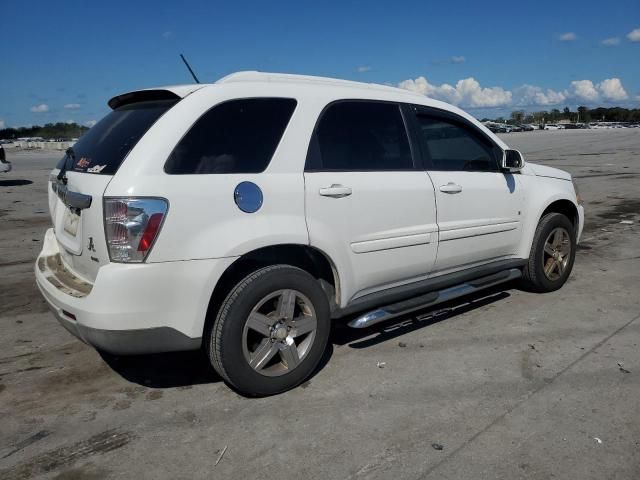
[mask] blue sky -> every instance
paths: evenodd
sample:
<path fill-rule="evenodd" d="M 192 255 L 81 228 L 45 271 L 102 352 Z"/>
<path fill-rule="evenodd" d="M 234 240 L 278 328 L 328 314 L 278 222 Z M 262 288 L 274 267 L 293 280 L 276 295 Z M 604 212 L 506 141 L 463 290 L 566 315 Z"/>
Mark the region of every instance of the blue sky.
<path fill-rule="evenodd" d="M 257 70 L 320 75 L 403 86 L 460 105 L 478 116 L 517 109 L 536 110 L 582 105 L 640 106 L 640 1 L 597 1 L 429 2 L 425 1 L 385 2 L 360 1 L 286 2 L 138 2 L 30 1 L 28 9 L 23 2 L 4 0 L 1 10 L 0 39 L 4 53 L 0 69 L 0 126 L 17 126 L 70 120 L 88 124 L 107 113 L 106 101 L 115 94 L 132 89 L 192 81 L 177 55 L 183 51 L 202 81 L 211 81 L 237 70 Z"/>

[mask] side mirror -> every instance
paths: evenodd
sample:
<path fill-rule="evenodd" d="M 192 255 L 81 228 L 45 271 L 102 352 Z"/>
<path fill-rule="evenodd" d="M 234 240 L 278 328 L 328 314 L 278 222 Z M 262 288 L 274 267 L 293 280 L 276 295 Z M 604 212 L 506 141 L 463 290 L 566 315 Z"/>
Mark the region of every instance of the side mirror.
<path fill-rule="evenodd" d="M 521 153 L 518 151 L 509 149 L 504 151 L 501 167 L 503 169 L 512 172 L 516 172 L 521 170 L 524 166 L 524 160 Z"/>

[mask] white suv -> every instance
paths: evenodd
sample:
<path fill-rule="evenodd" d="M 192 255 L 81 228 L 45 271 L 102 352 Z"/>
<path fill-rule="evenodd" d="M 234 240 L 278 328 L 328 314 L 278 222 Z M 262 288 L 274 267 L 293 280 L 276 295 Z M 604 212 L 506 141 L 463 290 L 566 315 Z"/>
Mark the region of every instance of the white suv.
<path fill-rule="evenodd" d="M 327 343 L 332 319 L 349 316 L 349 326 L 361 328 L 521 276 L 526 287 L 540 292 L 561 288 L 571 270 L 585 214 L 569 173 L 529 163 L 468 114 L 452 106 L 406 91 L 384 86 L 304 76 L 243 72 L 212 83 L 135 91 L 109 100 L 113 111 L 86 133 L 64 157 L 50 176 L 49 201 L 54 228 L 48 230 L 35 270 L 38 285 L 59 321 L 76 336 L 99 349 L 119 355 L 204 348 L 217 372 L 236 389 L 248 395 L 269 395 L 297 386 L 316 368 Z"/>

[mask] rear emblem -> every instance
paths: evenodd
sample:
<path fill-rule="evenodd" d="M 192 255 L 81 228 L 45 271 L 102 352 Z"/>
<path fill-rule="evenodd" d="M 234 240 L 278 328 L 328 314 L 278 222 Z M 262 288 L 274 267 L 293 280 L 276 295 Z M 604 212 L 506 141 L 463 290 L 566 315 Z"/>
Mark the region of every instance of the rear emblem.
<path fill-rule="evenodd" d="M 93 238 L 94 237 L 89 237 L 89 239 L 88 250 L 93 252 L 97 251 L 95 249 Z"/>

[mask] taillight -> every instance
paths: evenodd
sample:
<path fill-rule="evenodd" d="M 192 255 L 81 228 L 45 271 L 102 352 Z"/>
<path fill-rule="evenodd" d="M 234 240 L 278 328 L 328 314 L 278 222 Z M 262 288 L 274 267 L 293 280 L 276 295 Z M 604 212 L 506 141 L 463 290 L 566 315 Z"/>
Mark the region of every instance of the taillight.
<path fill-rule="evenodd" d="M 104 218 L 106 239 L 111 261 L 115 262 L 134 263 L 144 262 L 161 228 L 168 207 L 167 200 L 155 198 L 104 198 Z"/>

